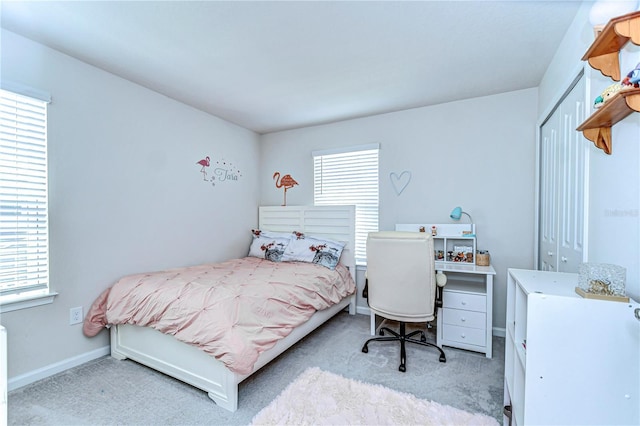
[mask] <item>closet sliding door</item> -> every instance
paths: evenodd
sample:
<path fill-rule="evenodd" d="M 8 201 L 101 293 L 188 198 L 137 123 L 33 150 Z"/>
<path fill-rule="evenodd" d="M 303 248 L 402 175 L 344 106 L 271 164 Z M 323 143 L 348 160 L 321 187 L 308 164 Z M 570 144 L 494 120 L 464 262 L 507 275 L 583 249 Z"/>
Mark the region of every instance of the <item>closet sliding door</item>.
<path fill-rule="evenodd" d="M 539 174 L 540 178 L 539 211 L 539 257 L 539 264 L 538 269 L 546 271 L 556 271 L 557 263 L 559 215 L 558 202 L 560 198 L 559 193 L 559 151 L 560 111 L 558 107 L 551 116 L 543 125 L 540 132 L 540 153 Z"/>
<path fill-rule="evenodd" d="M 539 183 L 539 204 L 538 269 L 561 272 L 577 272 L 580 264 L 584 261 L 586 237 L 586 230 L 585 226 L 586 214 L 585 206 L 587 190 L 587 182 L 588 142 L 576 128 L 585 118 L 585 77 L 581 74 L 560 101 L 550 116 L 540 128 Z"/>

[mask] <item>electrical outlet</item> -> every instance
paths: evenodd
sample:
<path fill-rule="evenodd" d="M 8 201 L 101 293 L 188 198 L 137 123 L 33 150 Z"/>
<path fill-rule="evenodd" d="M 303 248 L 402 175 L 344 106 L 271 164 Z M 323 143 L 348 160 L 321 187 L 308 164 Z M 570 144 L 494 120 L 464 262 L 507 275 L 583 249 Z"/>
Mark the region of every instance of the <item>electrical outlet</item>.
<path fill-rule="evenodd" d="M 83 321 L 83 310 L 82 306 L 78 307 L 72 308 L 70 310 L 70 315 L 69 324 L 72 325 L 80 323 Z"/>

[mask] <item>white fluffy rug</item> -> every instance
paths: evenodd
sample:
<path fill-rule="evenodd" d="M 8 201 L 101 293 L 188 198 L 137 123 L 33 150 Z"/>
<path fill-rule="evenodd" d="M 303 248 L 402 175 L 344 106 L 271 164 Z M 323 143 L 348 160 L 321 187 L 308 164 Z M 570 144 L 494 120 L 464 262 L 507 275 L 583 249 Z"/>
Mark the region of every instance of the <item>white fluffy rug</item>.
<path fill-rule="evenodd" d="M 450 425 L 460 426 L 465 425 L 486 425 L 497 426 L 498 422 L 494 418 L 481 414 L 473 414 L 448 406 L 416 398 L 412 395 L 392 390 L 379 385 L 368 384 L 345 378 L 335 374 L 323 371 L 315 367 L 306 370 L 273 401 L 256 415 L 252 421 L 253 425 Z"/>

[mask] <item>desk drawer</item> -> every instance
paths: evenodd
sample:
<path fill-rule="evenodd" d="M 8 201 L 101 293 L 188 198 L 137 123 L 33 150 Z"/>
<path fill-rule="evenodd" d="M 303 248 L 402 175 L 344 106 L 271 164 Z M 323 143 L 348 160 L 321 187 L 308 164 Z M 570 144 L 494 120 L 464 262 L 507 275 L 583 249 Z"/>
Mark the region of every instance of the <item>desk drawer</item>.
<path fill-rule="evenodd" d="M 452 341 L 472 345 L 485 346 L 486 342 L 486 334 L 484 329 L 478 329 L 447 324 L 443 324 L 443 336 L 444 340 Z"/>
<path fill-rule="evenodd" d="M 446 308 L 442 310 L 443 318 L 443 323 L 465 327 L 480 329 L 485 330 L 486 328 L 486 314 L 482 312 L 477 312 L 465 310 Z"/>
<path fill-rule="evenodd" d="M 486 296 L 481 294 L 475 294 L 452 291 L 447 291 L 445 286 L 443 293 L 443 307 L 467 310 L 486 313 Z"/>

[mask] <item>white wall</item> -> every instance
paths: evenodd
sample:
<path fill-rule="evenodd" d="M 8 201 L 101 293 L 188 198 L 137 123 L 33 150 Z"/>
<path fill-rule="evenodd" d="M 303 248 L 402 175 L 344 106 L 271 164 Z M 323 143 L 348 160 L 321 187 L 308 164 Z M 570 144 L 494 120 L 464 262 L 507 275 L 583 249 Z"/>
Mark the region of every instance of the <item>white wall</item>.
<path fill-rule="evenodd" d="M 96 297 L 117 279 L 125 274 L 221 260 L 246 255 L 250 238 L 248 230 L 257 225 L 258 134 L 199 111 L 9 32 L 2 31 L 2 78 L 50 92 L 53 100 L 49 108 L 48 137 L 49 142 L 51 289 L 60 293 L 52 304 L 3 314 L 1 320 L 8 333 L 9 379 L 109 345 L 107 331 L 94 338 L 83 337 L 81 325 L 68 326 L 70 308 L 83 305 L 85 313 Z M 204 181 L 196 162 L 207 155 L 214 161 L 224 158 L 238 167 L 243 174 L 237 181 L 218 182 L 216 186 Z"/>
<path fill-rule="evenodd" d="M 533 268 L 535 132 L 537 89 L 519 91 L 312 127 L 263 135 L 261 139 L 261 204 L 278 205 L 282 203 L 282 190 L 275 187 L 272 176 L 275 171 L 291 174 L 300 184 L 287 192 L 288 205 L 313 204 L 313 173 L 311 152 L 315 150 L 380 142 L 380 230 L 392 230 L 396 223 L 414 223 L 421 222 L 450 223 L 449 213 L 458 204 L 472 216 L 477 226 L 478 248 L 490 250 L 492 264 L 496 270 L 494 304 L 494 325 L 500 329 L 505 327 L 506 271 L 508 267 Z M 406 170 L 412 172 L 412 181 L 398 197 L 391 185 L 389 174 Z M 366 301 L 357 300 L 360 307 L 366 306 Z"/>
<path fill-rule="evenodd" d="M 590 144 L 589 176 L 588 239 L 587 249 L 589 262 L 602 263 L 611 263 L 623 266 L 627 269 L 627 295 L 640 301 L 640 114 L 633 113 L 612 128 L 612 154 L 608 155 Z M 543 119 L 567 87 L 575 71 L 586 64 L 580 60 L 594 39 L 593 30 L 589 22 L 589 12 L 593 2 L 584 2 L 569 29 L 539 87 L 539 122 Z M 614 81 L 586 65 L 587 82 L 590 90 L 588 102 L 590 106 L 597 96 Z M 621 70 L 623 76 L 638 63 L 640 48 L 630 43 L 620 54 Z"/>

